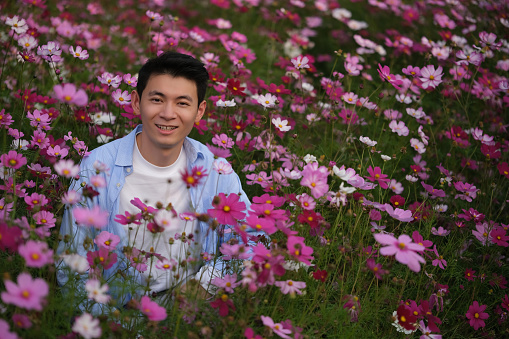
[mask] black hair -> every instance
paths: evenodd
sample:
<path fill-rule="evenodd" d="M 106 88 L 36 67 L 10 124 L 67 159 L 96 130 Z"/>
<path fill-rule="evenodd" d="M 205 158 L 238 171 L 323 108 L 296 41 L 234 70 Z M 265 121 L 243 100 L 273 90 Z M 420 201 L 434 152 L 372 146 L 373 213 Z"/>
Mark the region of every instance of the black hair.
<path fill-rule="evenodd" d="M 209 78 L 209 75 L 203 64 L 198 60 L 188 55 L 170 51 L 168 51 L 157 57 L 148 60 L 141 68 L 138 75 L 137 92 L 140 99 L 151 75 L 160 75 L 165 74 L 170 75 L 173 77 L 181 77 L 189 80 L 195 82 L 197 89 L 198 105 L 204 100 Z"/>

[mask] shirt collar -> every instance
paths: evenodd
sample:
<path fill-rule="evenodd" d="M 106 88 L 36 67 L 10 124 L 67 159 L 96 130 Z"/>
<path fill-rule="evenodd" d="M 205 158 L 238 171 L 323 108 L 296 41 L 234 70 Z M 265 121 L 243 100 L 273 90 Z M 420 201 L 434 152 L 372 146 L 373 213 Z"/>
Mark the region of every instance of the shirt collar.
<path fill-rule="evenodd" d="M 136 135 L 142 131 L 142 125 L 140 124 L 130 133 L 125 137 L 119 140 L 120 143 L 115 161 L 115 166 L 132 166 L 133 162 L 133 152 L 134 144 L 136 141 Z M 183 148 L 188 160 L 188 163 L 192 164 L 199 158 L 203 159 L 204 155 L 203 151 L 199 149 L 199 145 L 198 142 L 188 137 L 184 140 Z M 129 150 L 131 151 L 124 151 Z"/>

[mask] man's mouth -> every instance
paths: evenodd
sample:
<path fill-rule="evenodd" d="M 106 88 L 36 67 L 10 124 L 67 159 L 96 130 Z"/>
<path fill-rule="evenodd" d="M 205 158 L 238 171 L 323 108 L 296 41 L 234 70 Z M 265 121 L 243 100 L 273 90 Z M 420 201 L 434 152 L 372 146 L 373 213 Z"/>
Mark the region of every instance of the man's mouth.
<path fill-rule="evenodd" d="M 157 127 L 162 130 L 167 131 L 173 130 L 177 128 L 176 126 L 170 126 L 160 125 L 156 124 Z"/>

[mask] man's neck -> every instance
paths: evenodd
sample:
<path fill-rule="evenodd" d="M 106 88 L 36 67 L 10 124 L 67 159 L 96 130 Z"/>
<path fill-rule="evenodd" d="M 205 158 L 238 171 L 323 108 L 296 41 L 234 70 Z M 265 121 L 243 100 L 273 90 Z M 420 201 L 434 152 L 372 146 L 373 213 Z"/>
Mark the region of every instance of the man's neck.
<path fill-rule="evenodd" d="M 162 167 L 166 167 L 172 165 L 178 158 L 180 154 L 181 150 L 183 146 L 165 149 L 158 149 L 156 153 L 154 150 L 144 148 L 143 137 L 142 138 L 143 132 L 136 135 L 136 140 L 137 146 L 140 152 L 144 159 L 150 163 L 155 166 Z"/>

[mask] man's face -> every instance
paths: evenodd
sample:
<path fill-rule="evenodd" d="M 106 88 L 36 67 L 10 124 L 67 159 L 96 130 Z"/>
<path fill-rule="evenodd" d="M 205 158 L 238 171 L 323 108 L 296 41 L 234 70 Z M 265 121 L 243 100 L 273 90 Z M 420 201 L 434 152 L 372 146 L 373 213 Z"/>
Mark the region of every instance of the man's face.
<path fill-rule="evenodd" d="M 132 94 L 132 106 L 136 115 L 140 115 L 143 125 L 143 132 L 136 138 L 141 153 L 146 160 L 157 166 L 169 166 L 177 159 L 184 141 L 192 129 L 195 123 L 199 122 L 205 112 L 206 102 L 198 103 L 196 83 L 185 78 L 163 74 L 150 76 L 141 98 L 135 90 Z"/>

